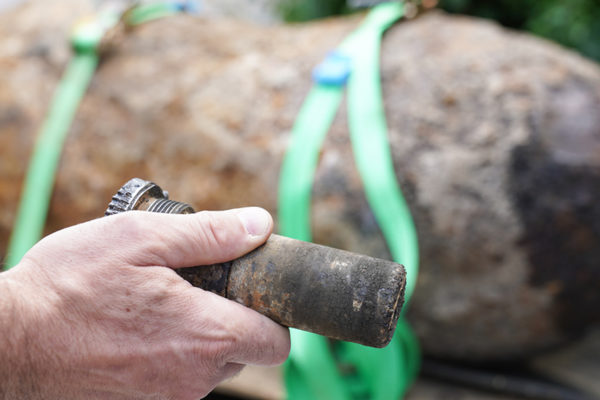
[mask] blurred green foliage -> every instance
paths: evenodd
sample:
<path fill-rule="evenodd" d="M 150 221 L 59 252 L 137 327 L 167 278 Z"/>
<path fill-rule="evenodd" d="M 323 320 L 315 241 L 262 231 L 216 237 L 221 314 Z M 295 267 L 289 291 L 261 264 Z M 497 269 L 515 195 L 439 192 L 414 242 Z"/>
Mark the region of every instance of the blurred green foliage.
<path fill-rule="evenodd" d="M 279 7 L 279 10 L 285 20 L 289 22 L 299 22 L 322 18 L 334 15 L 342 14 L 347 12 L 346 0 L 282 0 L 278 3 Z"/>
<path fill-rule="evenodd" d="M 439 7 L 449 12 L 472 15 L 495 20 L 505 26 L 531 32 L 577 50 L 584 55 L 600 62 L 600 0 L 441 0 Z M 289 21 L 302 21 L 345 13 L 349 11 L 345 0 L 282 0 L 280 4 L 280 10 L 284 18 Z"/>
<path fill-rule="evenodd" d="M 498 0 L 494 1 L 478 0 L 442 0 L 439 6 L 447 11 L 472 15 L 493 19 L 506 26 L 531 32 L 538 35 L 555 41 L 566 46 L 579 50 L 583 54 L 600 62 L 600 0 Z"/>

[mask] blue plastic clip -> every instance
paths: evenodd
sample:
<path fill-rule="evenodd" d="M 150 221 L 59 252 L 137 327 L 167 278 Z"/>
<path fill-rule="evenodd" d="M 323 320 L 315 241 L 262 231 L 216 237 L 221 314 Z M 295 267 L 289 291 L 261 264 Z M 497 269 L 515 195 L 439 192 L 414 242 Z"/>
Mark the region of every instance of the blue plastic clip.
<path fill-rule="evenodd" d="M 313 81 L 319 84 L 339 86 L 345 85 L 350 75 L 352 67 L 352 58 L 349 56 L 337 50 L 329 53 L 325 59 L 313 69 L 312 75 Z"/>
<path fill-rule="evenodd" d="M 174 9 L 178 12 L 182 12 L 192 14 L 199 14 L 200 12 L 200 3 L 199 1 L 189 0 L 183 0 L 179 1 L 175 1 L 173 4 Z"/>

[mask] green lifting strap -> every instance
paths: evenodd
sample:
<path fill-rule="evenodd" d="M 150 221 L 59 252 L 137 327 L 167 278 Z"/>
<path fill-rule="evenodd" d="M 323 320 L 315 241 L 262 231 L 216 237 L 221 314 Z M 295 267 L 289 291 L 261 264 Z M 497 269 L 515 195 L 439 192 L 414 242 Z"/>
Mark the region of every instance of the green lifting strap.
<path fill-rule="evenodd" d="M 93 75 L 99 59 L 95 52 L 77 54 L 70 62 L 55 93 L 50 110 L 40 132 L 34 148 L 26 176 L 14 227 L 7 248 L 6 268 L 10 268 L 16 265 L 27 251 L 40 239 L 45 224 L 49 203 L 53 188 L 57 168 L 65 139 L 75 113 Z"/>
<path fill-rule="evenodd" d="M 397 184 L 389 148 L 379 77 L 379 56 L 381 36 L 388 27 L 403 15 L 403 4 L 395 2 L 378 5 L 369 14 L 362 25 L 340 45 L 337 52 L 350 56 L 352 63 L 348 92 L 348 112 L 351 137 L 357 165 L 371 206 L 395 260 L 405 265 L 408 277 L 406 299 L 412 294 L 416 280 L 418 261 L 417 237 L 410 212 Z M 285 370 L 285 380 L 289 400 L 319 399 L 398 399 L 405 393 L 418 372 L 420 355 L 417 341 L 406 320 L 400 319 L 394 339 L 386 349 L 374 349 L 347 342 L 329 343 L 324 337 L 292 329 L 292 349 Z M 293 129 L 291 143 L 283 163 L 280 179 L 279 204 L 280 231 L 283 235 L 310 241 L 310 194 L 320 148 L 337 110 L 343 94 L 343 86 L 318 83 L 311 90 L 299 114 Z M 354 365 L 356 371 L 353 377 L 342 375 L 337 366 L 337 361 Z"/>
<path fill-rule="evenodd" d="M 387 128 L 379 73 L 380 43 L 383 30 L 367 29 L 355 40 L 353 48 L 353 71 L 348 82 L 348 120 L 355 161 L 362 179 L 368 201 L 382 230 L 394 260 L 406 266 L 408 278 L 405 298 L 410 299 L 415 288 L 419 259 L 417 234 L 412 216 L 396 179 L 392 157 L 387 135 Z M 372 24 L 385 26 L 386 20 L 383 12 L 379 13 L 374 12 L 368 16 Z M 401 7 L 399 3 L 390 3 L 395 5 Z"/>
<path fill-rule="evenodd" d="M 42 236 L 51 197 L 57 169 L 65 140 L 80 102 L 92 78 L 98 63 L 97 48 L 105 32 L 120 21 L 120 15 L 112 12 L 100 13 L 96 19 L 76 27 L 71 40 L 74 54 L 61 80 L 52 100 L 50 109 L 39 133 L 27 171 L 13 230 L 8 244 L 5 265 L 7 269 L 16 265 L 24 255 Z M 137 6 L 129 10 L 123 15 L 125 24 L 132 26 L 176 13 L 178 9 L 169 3 L 157 3 Z"/>

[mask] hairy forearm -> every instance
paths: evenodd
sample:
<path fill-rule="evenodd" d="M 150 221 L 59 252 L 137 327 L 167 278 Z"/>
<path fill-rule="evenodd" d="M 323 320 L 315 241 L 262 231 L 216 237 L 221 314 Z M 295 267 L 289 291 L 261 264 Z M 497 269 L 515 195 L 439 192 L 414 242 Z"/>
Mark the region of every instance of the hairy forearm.
<path fill-rule="evenodd" d="M 23 293 L 18 293 L 22 285 L 13 278 L 14 272 L 0 273 L 0 396 L 0 400 L 35 399 L 37 395 L 35 374 L 30 362 L 30 353 L 28 347 L 29 335 L 25 328 L 25 320 L 31 317 L 26 315 L 23 299 Z"/>

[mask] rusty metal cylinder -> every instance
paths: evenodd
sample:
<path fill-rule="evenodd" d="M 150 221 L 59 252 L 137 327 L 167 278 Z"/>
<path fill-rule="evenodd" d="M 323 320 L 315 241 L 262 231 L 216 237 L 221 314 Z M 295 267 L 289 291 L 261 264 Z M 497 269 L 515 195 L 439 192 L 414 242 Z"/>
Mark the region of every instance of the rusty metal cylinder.
<path fill-rule="evenodd" d="M 392 338 L 403 302 L 406 276 L 403 266 L 396 263 L 297 240 L 273 234 L 262 246 L 235 260 L 220 264 L 178 269 L 177 273 L 193 285 L 215 293 L 244 305 L 283 325 L 317 333 L 331 338 L 353 342 L 374 347 L 385 347 Z M 194 213 L 193 208 L 187 204 L 169 200 L 167 193 L 154 183 L 135 178 L 125 184 L 113 198 L 106 213 L 108 215 L 130 210 L 142 210 L 167 213 Z"/>

